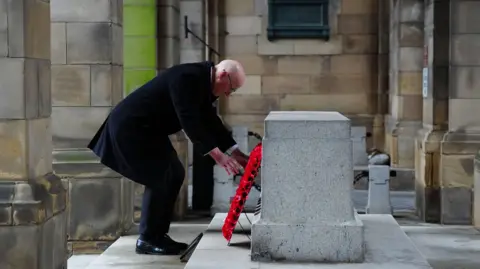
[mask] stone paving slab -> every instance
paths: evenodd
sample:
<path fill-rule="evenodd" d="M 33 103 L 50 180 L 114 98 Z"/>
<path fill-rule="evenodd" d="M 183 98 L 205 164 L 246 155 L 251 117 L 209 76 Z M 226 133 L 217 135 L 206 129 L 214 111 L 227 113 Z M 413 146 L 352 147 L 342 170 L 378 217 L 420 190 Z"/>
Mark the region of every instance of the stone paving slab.
<path fill-rule="evenodd" d="M 397 219 L 403 230 L 426 257 L 433 268 L 438 269 L 480 269 L 480 231 L 470 226 L 446 226 L 434 224 L 419 223 L 415 221 Z M 125 263 L 124 260 L 138 260 L 141 256 L 134 253 L 133 246 L 137 236 L 130 236 L 129 243 L 114 246 L 116 251 L 109 251 L 101 256 L 102 262 L 97 261 L 95 267 L 90 267 L 90 269 L 101 268 L 118 268 L 122 269 L 129 268 L 133 269 L 140 268 L 156 268 L 179 269 L 184 268 L 185 264 L 178 261 L 178 256 L 151 260 L 152 264 L 144 264 L 149 262 L 140 260 L 140 264 Z M 249 262 L 249 238 L 245 235 L 239 234 L 233 235 L 233 247 L 228 247 L 220 233 L 209 232 L 207 237 L 214 236 L 213 240 L 202 240 L 199 245 L 202 250 L 197 249 L 198 255 L 210 255 L 209 249 L 220 249 L 226 256 L 230 255 L 230 260 L 237 259 L 237 248 L 245 248 L 247 255 L 239 258 L 241 266 L 241 260 Z M 180 239 L 183 232 L 189 233 L 193 236 L 207 229 L 207 224 L 200 225 L 191 223 L 185 224 L 173 223 L 172 236 L 176 239 Z M 69 260 L 68 269 L 83 269 L 100 255 L 74 255 Z M 212 230 L 219 230 L 223 224 L 223 216 L 218 216 L 210 225 Z M 120 252 L 123 256 L 117 262 L 105 263 L 109 260 L 106 256 L 113 255 L 118 257 Z M 274 268 L 289 269 L 291 265 L 276 264 Z M 242 214 L 241 223 L 249 229 L 248 221 Z M 251 268 L 234 265 L 243 269 Z M 302 268 L 313 268 L 307 265 Z M 215 263 L 217 259 L 210 259 Z M 249 214 L 250 219 L 254 217 Z M 332 267 L 339 269 L 343 267 Z M 120 240 L 125 240 L 123 236 Z M 177 263 L 172 265 L 172 261 Z M 233 251 L 224 251 L 233 249 Z"/>
<path fill-rule="evenodd" d="M 454 225 L 445 226 L 434 224 L 423 224 L 420 226 L 401 226 L 406 233 L 418 247 L 421 252 L 426 256 L 433 268 L 438 269 L 480 269 L 480 231 L 470 226 L 460 226 Z"/>
<path fill-rule="evenodd" d="M 365 226 L 366 251 L 366 262 L 359 264 L 296 264 L 274 263 L 264 263 L 252 262 L 250 259 L 250 250 L 249 239 L 246 235 L 240 234 L 236 234 L 232 239 L 232 245 L 228 247 L 226 241 L 218 231 L 221 226 L 226 215 L 220 213 L 215 216 L 208 229 L 187 265 L 185 269 L 292 269 L 377 269 L 381 268 L 390 269 L 428 269 L 432 268 L 410 239 L 401 228 L 392 216 L 388 215 L 359 215 Z"/>
<path fill-rule="evenodd" d="M 101 255 L 97 255 L 96 254 L 92 255 L 75 255 L 71 256 L 68 260 L 68 269 L 84 269 L 91 263 L 99 257 Z"/>
<path fill-rule="evenodd" d="M 132 235 L 128 236 L 123 236 L 114 243 L 85 269 L 147 269 L 183 269 L 186 265 L 180 261 L 179 256 L 167 256 L 145 255 L 139 255 L 135 253 L 135 245 L 138 235 Z M 170 232 L 170 236 L 175 240 L 189 243 L 200 233 L 207 229 L 207 225 L 172 225 Z"/>

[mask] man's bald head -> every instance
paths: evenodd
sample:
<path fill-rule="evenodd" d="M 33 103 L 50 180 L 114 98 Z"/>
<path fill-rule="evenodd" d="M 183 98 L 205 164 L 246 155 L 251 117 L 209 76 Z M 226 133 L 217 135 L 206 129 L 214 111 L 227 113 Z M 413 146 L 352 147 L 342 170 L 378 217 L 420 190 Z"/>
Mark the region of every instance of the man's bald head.
<path fill-rule="evenodd" d="M 244 85 L 245 81 L 245 72 L 243 67 L 238 61 L 226 59 L 221 62 L 215 66 L 216 71 L 215 74 L 215 87 L 214 92 L 217 96 L 222 94 L 229 95 L 236 90 Z"/>

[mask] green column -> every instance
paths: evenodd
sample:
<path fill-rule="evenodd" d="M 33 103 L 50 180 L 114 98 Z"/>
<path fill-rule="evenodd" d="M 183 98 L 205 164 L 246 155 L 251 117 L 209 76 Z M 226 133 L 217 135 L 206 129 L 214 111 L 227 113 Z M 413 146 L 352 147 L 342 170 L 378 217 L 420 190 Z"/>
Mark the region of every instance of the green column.
<path fill-rule="evenodd" d="M 124 94 L 125 96 L 152 78 L 156 75 L 156 61 L 157 57 L 156 46 L 157 41 L 156 34 L 156 27 L 157 23 L 156 14 L 156 0 L 124 0 L 124 78 Z"/>
<path fill-rule="evenodd" d="M 124 96 L 126 96 L 139 87 L 154 77 L 157 73 L 157 0 L 123 0 L 124 10 L 124 52 Z M 140 218 L 140 213 L 143 188 L 140 184 L 135 184 L 134 213 L 134 221 L 138 222 Z"/>

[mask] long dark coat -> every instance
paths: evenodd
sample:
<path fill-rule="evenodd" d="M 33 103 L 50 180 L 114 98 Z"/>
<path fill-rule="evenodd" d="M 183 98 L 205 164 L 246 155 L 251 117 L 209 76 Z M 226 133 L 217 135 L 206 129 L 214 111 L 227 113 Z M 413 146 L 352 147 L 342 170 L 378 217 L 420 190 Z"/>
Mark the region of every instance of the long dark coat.
<path fill-rule="evenodd" d="M 102 163 L 115 171 L 132 180 L 148 186 L 151 182 L 161 180 L 164 172 L 172 155 L 172 146 L 167 136 L 183 129 L 192 142 L 201 147 L 202 151 L 206 153 L 218 146 L 223 152 L 235 144 L 230 133 L 217 115 L 213 103 L 217 99 L 212 93 L 212 69 L 214 65 L 211 61 L 178 65 L 166 70 L 150 81 L 130 94 L 115 107 L 91 141 L 87 147 L 100 157 Z"/>

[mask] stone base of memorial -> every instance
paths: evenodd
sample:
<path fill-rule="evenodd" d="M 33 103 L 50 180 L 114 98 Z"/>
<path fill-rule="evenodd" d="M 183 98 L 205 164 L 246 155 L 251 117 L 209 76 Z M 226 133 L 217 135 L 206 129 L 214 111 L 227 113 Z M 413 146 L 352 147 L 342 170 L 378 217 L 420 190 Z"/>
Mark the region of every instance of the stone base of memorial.
<path fill-rule="evenodd" d="M 265 136 L 263 142 L 262 181 L 262 206 L 261 213 L 252 226 L 251 260 L 257 261 L 317 262 L 328 263 L 355 263 L 364 261 L 364 227 L 353 207 L 351 195 L 353 174 L 353 165 L 352 142 L 350 136 L 351 125 L 349 119 L 337 112 L 271 112 L 265 121 Z"/>

